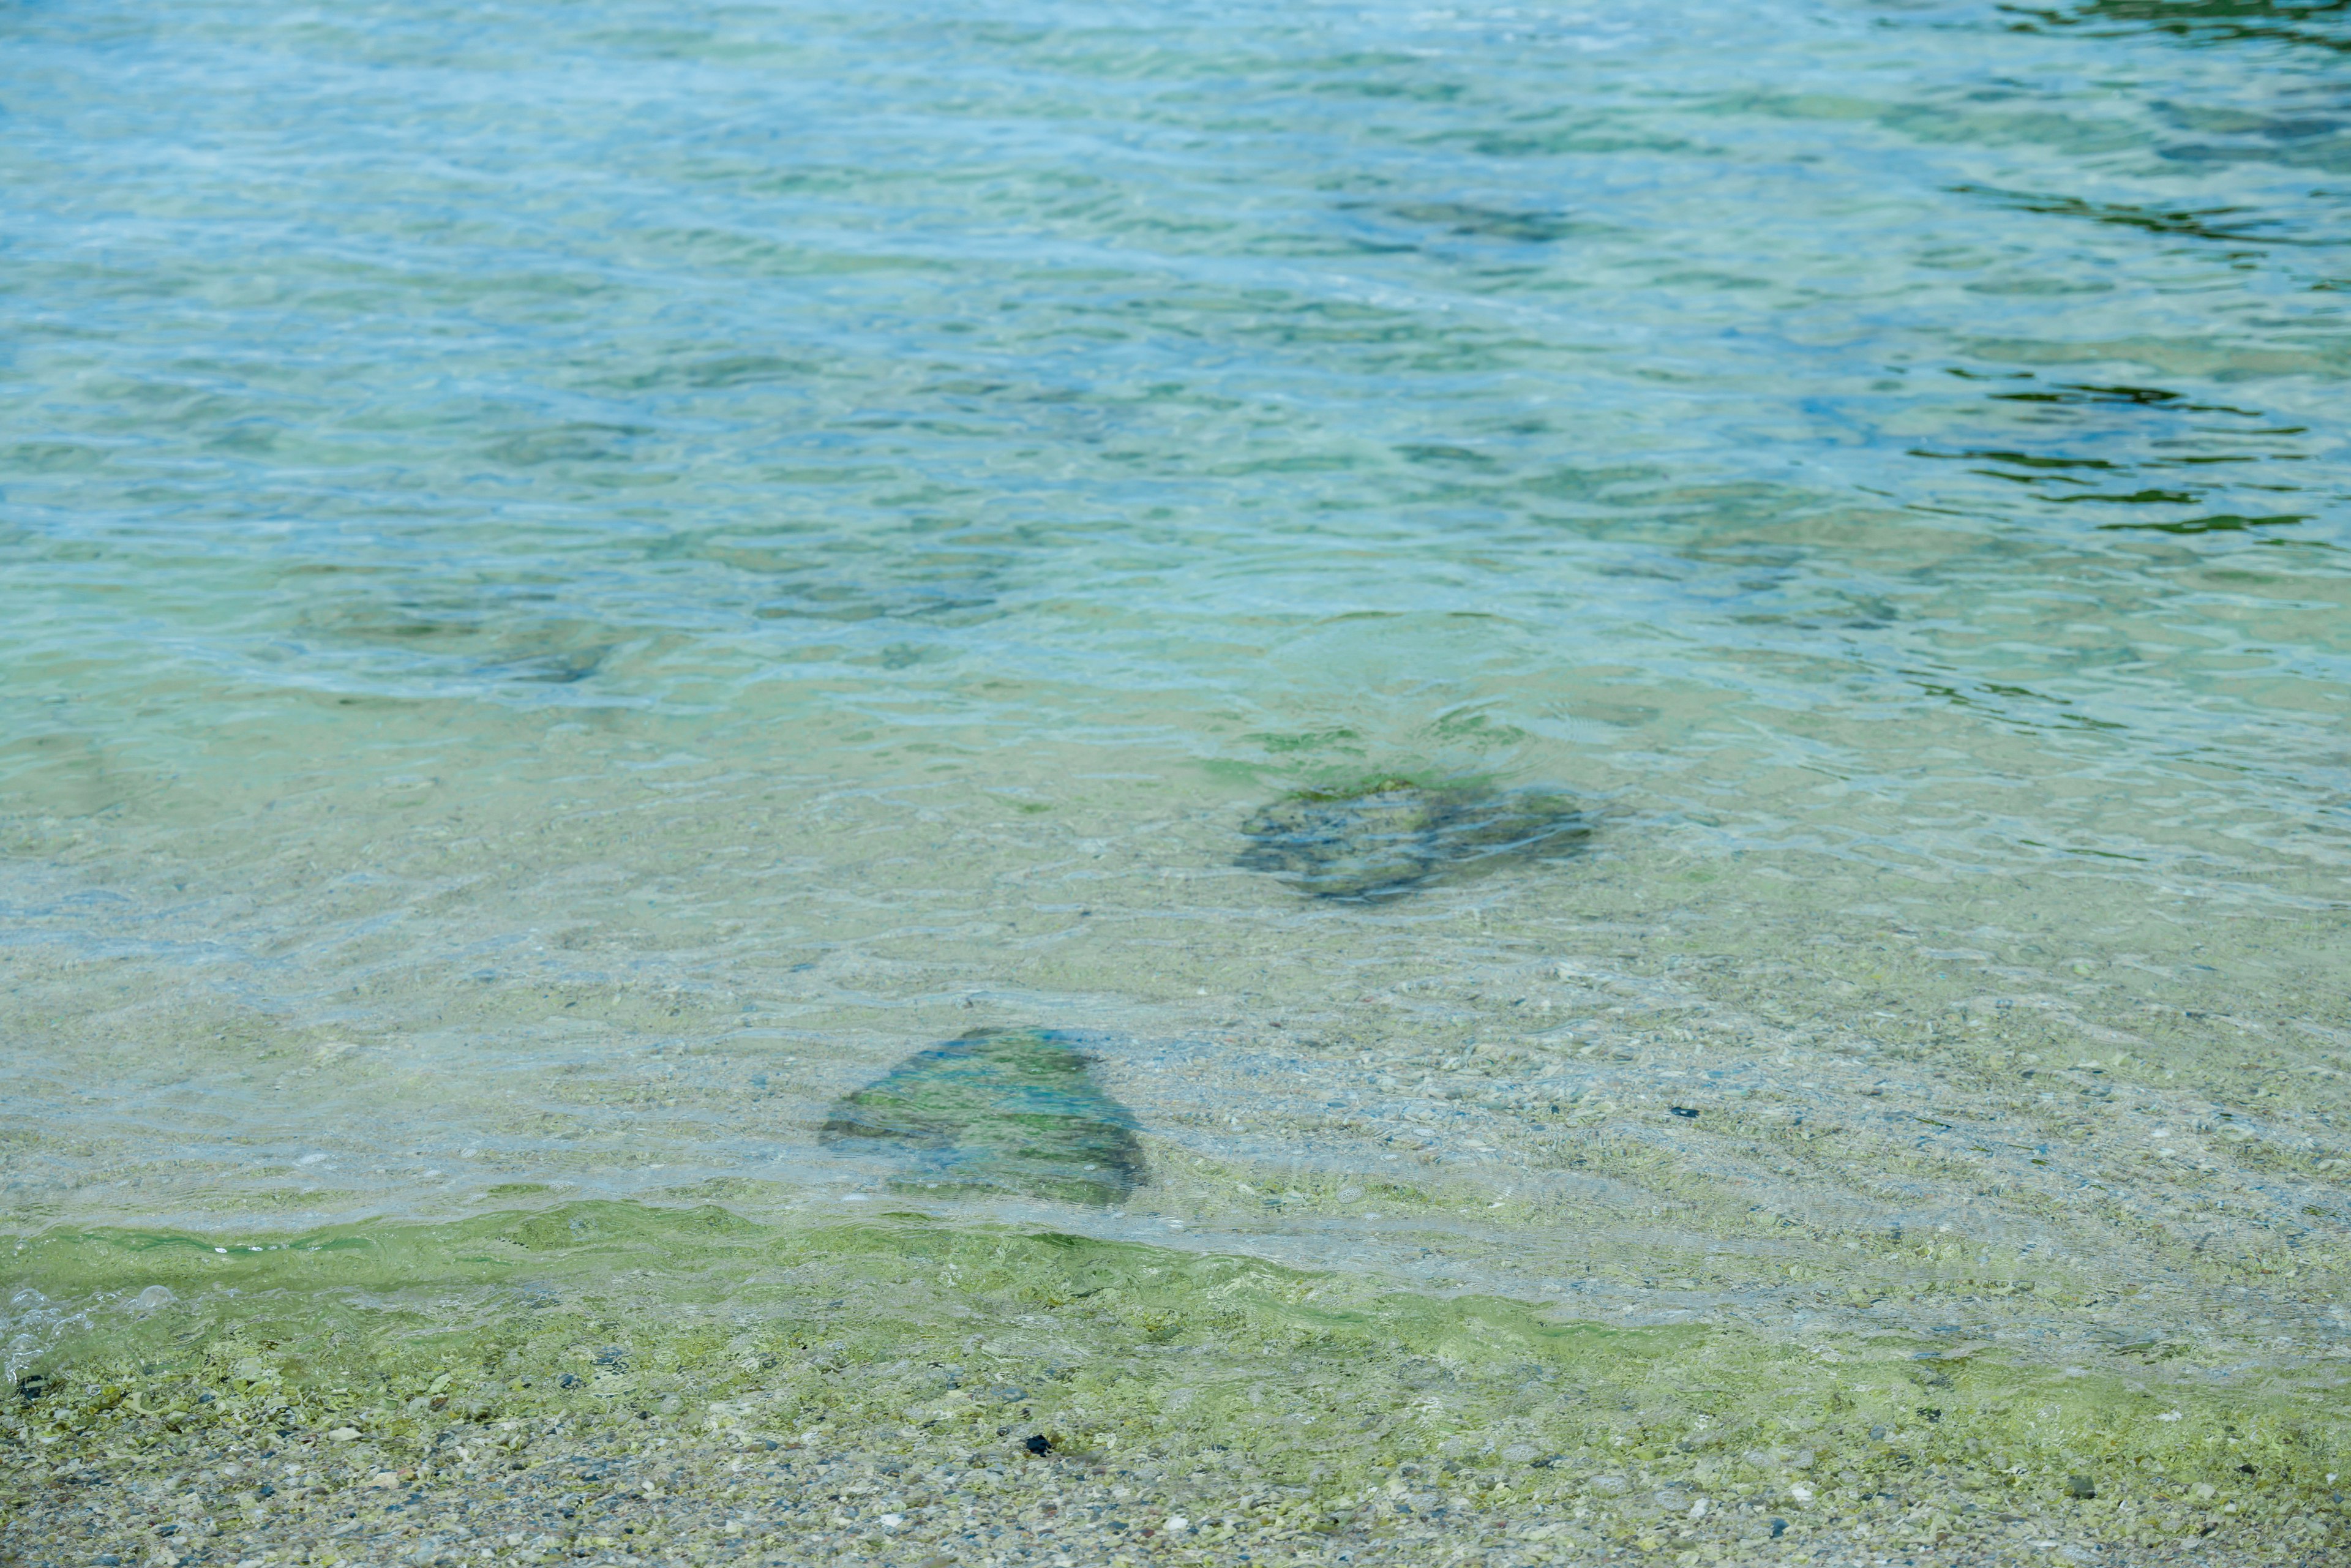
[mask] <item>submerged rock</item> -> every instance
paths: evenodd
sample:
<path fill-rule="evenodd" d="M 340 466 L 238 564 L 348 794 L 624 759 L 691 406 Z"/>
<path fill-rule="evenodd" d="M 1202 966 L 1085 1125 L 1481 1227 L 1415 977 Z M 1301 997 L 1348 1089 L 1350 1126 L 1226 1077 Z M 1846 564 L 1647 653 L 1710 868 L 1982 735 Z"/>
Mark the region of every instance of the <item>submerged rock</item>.
<path fill-rule="evenodd" d="M 1090 1059 L 1066 1034 L 1037 1029 L 977 1030 L 910 1056 L 875 1082 L 836 1101 L 820 1132 L 820 1142 L 830 1146 L 888 1155 L 907 1167 L 896 1185 L 987 1187 L 1091 1204 L 1123 1200 L 1142 1180 L 1142 1161 L 1132 1113 L 1093 1083 Z"/>
<path fill-rule="evenodd" d="M 1303 791 L 1263 809 L 1243 825 L 1249 843 L 1237 859 L 1243 867 L 1283 875 L 1301 892 L 1331 899 L 1379 899 L 1504 863 L 1570 853 L 1582 846 L 1593 831 L 1588 818 L 1562 797 L 1532 790 L 1499 791 L 1468 784 L 1429 788 L 1399 779 L 1382 779 L 1355 789 Z"/>

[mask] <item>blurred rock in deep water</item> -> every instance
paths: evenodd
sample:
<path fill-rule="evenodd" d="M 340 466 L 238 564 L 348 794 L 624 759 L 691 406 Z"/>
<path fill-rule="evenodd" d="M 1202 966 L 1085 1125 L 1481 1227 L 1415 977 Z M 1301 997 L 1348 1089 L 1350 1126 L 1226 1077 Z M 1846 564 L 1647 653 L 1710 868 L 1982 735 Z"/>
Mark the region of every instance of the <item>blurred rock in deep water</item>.
<path fill-rule="evenodd" d="M 1571 853 L 1583 845 L 1593 832 L 1590 819 L 1565 798 L 1535 790 L 1499 791 L 1469 783 L 1429 788 L 1389 778 L 1351 790 L 1301 791 L 1262 810 L 1243 825 L 1249 843 L 1236 859 L 1242 867 L 1282 875 L 1301 891 L 1322 898 L 1366 900 L 1396 896 L 1430 883 L 1520 862 Z"/>

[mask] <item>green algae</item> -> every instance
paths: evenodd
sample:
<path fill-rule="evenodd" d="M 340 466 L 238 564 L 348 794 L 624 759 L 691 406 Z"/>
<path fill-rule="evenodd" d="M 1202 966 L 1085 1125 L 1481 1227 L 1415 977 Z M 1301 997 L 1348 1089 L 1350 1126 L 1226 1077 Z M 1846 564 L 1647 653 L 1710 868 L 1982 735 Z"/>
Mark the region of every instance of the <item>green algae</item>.
<path fill-rule="evenodd" d="M 910 1056 L 880 1079 L 835 1103 L 820 1132 L 828 1146 L 886 1155 L 905 1168 L 896 1184 L 904 1187 L 1000 1189 L 1076 1202 L 1105 1204 L 1127 1197 L 1142 1178 L 1143 1162 L 1132 1113 L 1092 1082 L 1091 1059 L 1063 1032 L 1029 1028 L 976 1030 Z"/>
<path fill-rule="evenodd" d="M 19 1434 L 94 1454 L 235 1432 L 354 1432 L 393 1462 L 420 1463 L 452 1419 L 611 1421 L 665 1417 L 722 1445 L 937 1454 L 1006 1450 L 1034 1435 L 1072 1459 L 1238 1465 L 1318 1499 L 1353 1497 L 1412 1466 L 1535 1498 L 1579 1499 L 1601 1531 L 1645 1529 L 1612 1488 L 1695 1486 L 1759 1499 L 1803 1523 L 1890 1490 L 1940 1494 L 1949 1506 L 2056 1511 L 2104 1535 L 2143 1540 L 2210 1527 L 2340 1511 L 2329 1500 L 2351 1454 L 2339 1392 L 2278 1382 L 2241 1388 L 2143 1382 L 2011 1362 L 1991 1347 L 1879 1334 L 1783 1342 L 1734 1327 L 1620 1328 L 1562 1320 L 1521 1301 L 1399 1292 L 1365 1280 L 1051 1232 L 950 1226 L 911 1213 L 852 1224 L 758 1225 L 726 1209 L 588 1202 L 442 1224 L 347 1226 L 287 1238 L 230 1239 L 132 1230 L 57 1230 L 18 1240 L 8 1259 L 11 1293 L 45 1301 L 60 1332 L 25 1366 Z"/>
<path fill-rule="evenodd" d="M 1583 847 L 1593 831 L 1588 817 L 1564 799 L 1535 790 L 1500 791 L 1470 780 L 1427 787 L 1402 778 L 1382 777 L 1347 786 L 1300 790 L 1256 812 L 1242 827 L 1249 842 L 1236 859 L 1241 867 L 1280 875 L 1298 890 L 1326 900 L 1369 901 L 1392 898 L 1428 885 L 1519 862 L 1568 854 Z"/>

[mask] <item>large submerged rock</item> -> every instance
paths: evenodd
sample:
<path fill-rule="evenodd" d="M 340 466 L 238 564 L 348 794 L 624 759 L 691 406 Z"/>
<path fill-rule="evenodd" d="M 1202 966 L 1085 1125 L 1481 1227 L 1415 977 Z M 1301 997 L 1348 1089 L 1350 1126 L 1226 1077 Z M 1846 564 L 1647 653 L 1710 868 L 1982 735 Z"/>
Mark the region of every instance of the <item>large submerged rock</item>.
<path fill-rule="evenodd" d="M 1143 1165 L 1132 1113 L 1094 1083 L 1090 1059 L 1067 1034 L 1033 1028 L 977 1030 L 911 1055 L 881 1078 L 836 1102 L 819 1133 L 821 1144 L 893 1157 L 904 1166 L 898 1186 L 980 1187 L 1096 1204 L 1122 1201 L 1142 1180 Z"/>
<path fill-rule="evenodd" d="M 1493 869 L 1499 865 L 1571 853 L 1582 847 L 1593 832 L 1590 819 L 1565 798 L 1537 790 L 1503 791 L 1469 784 L 1428 787 L 1387 778 L 1352 789 L 1300 791 L 1260 810 L 1243 825 L 1249 843 L 1237 859 L 1242 867 L 1282 875 L 1301 892 L 1329 899 L 1373 900 L 1396 896 L 1434 883 Z"/>

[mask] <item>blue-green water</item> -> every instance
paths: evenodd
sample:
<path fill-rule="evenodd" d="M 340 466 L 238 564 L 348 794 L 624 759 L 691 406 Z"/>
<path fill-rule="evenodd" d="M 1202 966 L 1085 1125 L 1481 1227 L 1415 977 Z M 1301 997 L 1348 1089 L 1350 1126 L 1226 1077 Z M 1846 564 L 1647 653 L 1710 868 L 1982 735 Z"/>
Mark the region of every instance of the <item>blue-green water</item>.
<path fill-rule="evenodd" d="M 1137 1123 L 1150 1176 L 1130 1204 L 1053 1222 L 1477 1285 L 1644 1322 L 1734 1308 L 1777 1325 L 1871 1313 L 2088 1354 L 2158 1336 L 2220 1372 L 2326 1356 L 2345 1336 L 2351 609 L 2348 49 L 2343 7 L 2260 4 L 1071 6 L 13 5 L 0 12 L 0 832 L 6 1218 L 258 1226 L 457 1212 L 507 1185 L 804 1207 L 876 1194 L 877 1171 L 819 1144 L 824 1105 L 917 1048 L 981 1024 L 1076 1030 Z M 1593 814 L 1589 849 L 1367 905 L 1313 901 L 1237 862 L 1244 822 L 1287 789 L 1393 776 L 1568 792 Z M 2038 1270 L 2091 1307 L 2041 1308 L 2001 1283 Z"/>

